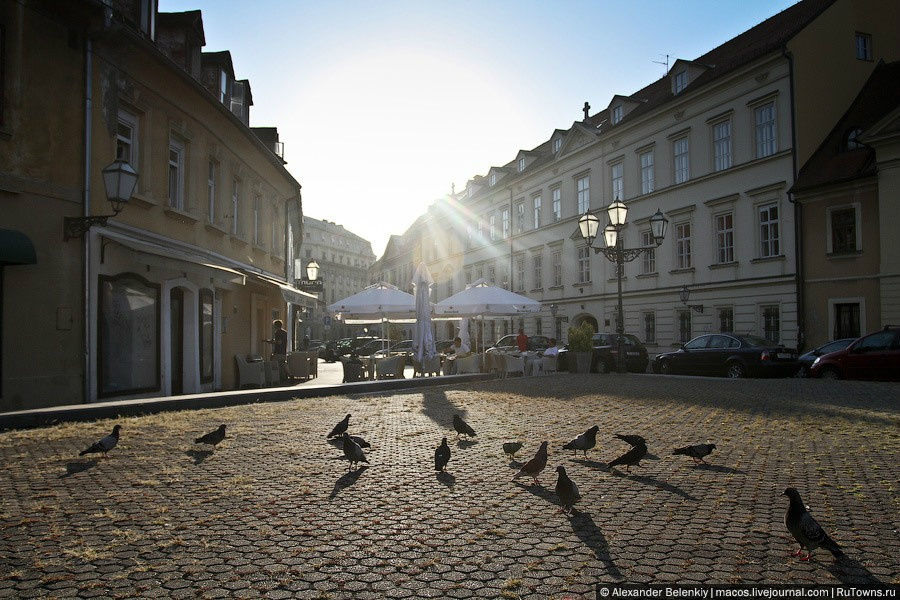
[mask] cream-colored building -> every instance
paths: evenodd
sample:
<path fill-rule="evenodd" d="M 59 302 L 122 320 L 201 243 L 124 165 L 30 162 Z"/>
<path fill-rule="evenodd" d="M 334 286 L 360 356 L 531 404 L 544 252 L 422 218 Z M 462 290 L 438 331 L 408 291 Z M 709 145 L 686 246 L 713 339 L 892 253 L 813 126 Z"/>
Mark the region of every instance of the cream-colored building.
<path fill-rule="evenodd" d="M 4 44 L 0 143 L 0 227 L 26 239 L 35 249 L 34 263 L 3 267 L 0 410 L 124 398 L 231 389 L 237 384 L 235 355 L 270 354 L 271 323 L 276 317 L 293 324 L 292 312 L 315 300 L 292 287 L 302 216 L 300 185 L 285 168 L 276 134 L 269 128 L 258 135 L 248 127 L 252 98 L 248 80 L 235 80 L 229 53 L 203 54 L 204 36 L 200 11 L 157 14 L 155 1 L 100 3 L 80 2 L 3 3 L 0 13 Z M 111 214 L 100 171 L 117 158 L 127 162 L 140 175 L 132 197 L 121 212 L 80 232 L 68 219 Z"/>

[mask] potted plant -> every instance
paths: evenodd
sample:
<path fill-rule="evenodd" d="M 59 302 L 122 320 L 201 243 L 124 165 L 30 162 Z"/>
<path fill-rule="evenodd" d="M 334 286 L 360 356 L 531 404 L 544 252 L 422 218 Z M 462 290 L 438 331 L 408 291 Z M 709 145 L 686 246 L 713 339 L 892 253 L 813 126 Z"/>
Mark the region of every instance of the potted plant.
<path fill-rule="evenodd" d="M 592 356 L 592 339 L 594 332 L 592 327 L 587 323 L 583 323 L 579 326 L 568 328 L 568 349 L 574 357 L 576 373 L 589 373 Z"/>

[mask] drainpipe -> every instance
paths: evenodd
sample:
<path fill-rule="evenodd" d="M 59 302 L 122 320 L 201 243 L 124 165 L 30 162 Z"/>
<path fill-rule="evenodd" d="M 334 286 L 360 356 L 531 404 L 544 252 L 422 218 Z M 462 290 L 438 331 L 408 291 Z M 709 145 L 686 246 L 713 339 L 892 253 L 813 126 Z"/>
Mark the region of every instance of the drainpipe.
<path fill-rule="evenodd" d="M 85 34 L 85 84 L 83 163 L 83 215 L 87 217 L 91 215 L 90 198 L 91 194 L 92 146 L 92 83 L 93 71 L 92 64 L 93 60 L 92 43 L 90 36 Z M 91 375 L 93 363 L 91 353 L 91 325 L 90 321 L 91 307 L 91 296 L 90 292 L 91 278 L 91 256 L 90 231 L 83 235 L 83 353 L 83 403 L 91 402 Z"/>
<path fill-rule="evenodd" d="M 510 195 L 509 206 L 510 206 L 509 211 L 510 216 L 509 221 L 510 230 L 509 231 L 509 259 L 508 282 L 510 289 L 509 291 L 513 291 L 513 253 L 514 217 L 515 213 L 514 209 L 513 190 L 510 184 L 509 191 Z M 515 332 L 514 318 L 510 316 L 510 334 Z"/>
<path fill-rule="evenodd" d="M 797 341 L 797 348 L 800 352 L 805 344 L 805 297 L 803 288 L 804 274 L 804 262 L 802 258 L 803 247 L 802 210 L 802 205 L 794 199 L 793 194 L 788 193 L 789 200 L 794 206 L 795 261 L 795 276 L 798 336 Z M 790 100 L 792 156 L 793 184 L 796 180 L 798 173 L 796 142 L 797 138 L 796 131 L 795 86 L 793 56 L 783 45 L 782 50 L 782 56 L 787 60 L 789 69 Z"/>

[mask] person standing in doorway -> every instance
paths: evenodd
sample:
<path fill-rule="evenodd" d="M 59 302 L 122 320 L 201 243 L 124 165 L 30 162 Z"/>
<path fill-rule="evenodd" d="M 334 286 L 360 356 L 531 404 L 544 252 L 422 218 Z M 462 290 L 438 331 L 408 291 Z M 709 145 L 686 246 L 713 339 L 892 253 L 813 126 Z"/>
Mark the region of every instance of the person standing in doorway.
<path fill-rule="evenodd" d="M 284 328 L 284 324 L 279 318 L 272 322 L 273 334 L 272 339 L 268 340 L 263 340 L 267 343 L 272 344 L 273 349 L 271 359 L 279 361 L 279 375 L 281 380 L 284 381 L 286 377 L 286 359 L 287 337 L 287 332 Z"/>

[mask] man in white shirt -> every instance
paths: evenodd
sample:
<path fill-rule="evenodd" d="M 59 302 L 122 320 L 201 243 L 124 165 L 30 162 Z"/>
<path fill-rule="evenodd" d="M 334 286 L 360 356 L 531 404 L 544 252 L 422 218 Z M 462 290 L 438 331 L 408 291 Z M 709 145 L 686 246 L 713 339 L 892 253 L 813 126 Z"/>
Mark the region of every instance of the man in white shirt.
<path fill-rule="evenodd" d="M 555 338 L 550 338 L 550 346 L 544 351 L 543 356 L 558 356 L 558 351 L 557 342 Z"/>

